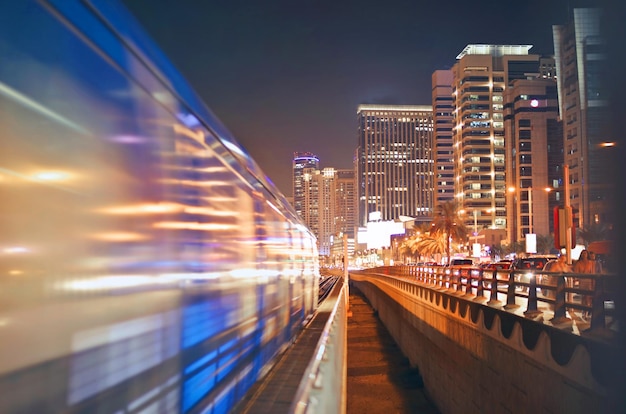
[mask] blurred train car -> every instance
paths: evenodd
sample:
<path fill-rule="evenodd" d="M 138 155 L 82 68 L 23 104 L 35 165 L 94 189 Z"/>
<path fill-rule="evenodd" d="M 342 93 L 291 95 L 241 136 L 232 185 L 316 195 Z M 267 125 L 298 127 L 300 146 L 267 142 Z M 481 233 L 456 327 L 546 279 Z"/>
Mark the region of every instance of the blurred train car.
<path fill-rule="evenodd" d="M 112 0 L 5 1 L 0 8 L 0 267 L 0 413 L 121 412 L 228 412 L 271 366 L 316 308 L 319 273 L 315 239 L 282 195 L 152 43 L 123 6 Z"/>

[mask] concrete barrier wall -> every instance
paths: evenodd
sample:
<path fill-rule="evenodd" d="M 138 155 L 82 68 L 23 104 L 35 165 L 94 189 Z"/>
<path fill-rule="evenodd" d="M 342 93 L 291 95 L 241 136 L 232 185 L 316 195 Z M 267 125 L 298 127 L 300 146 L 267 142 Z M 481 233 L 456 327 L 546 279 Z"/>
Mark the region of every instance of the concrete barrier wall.
<path fill-rule="evenodd" d="M 612 386 L 611 370 L 616 368 L 612 363 L 617 351 L 610 343 L 561 331 L 453 294 L 427 286 L 384 276 L 350 274 L 350 283 L 363 292 L 412 365 L 419 368 L 427 391 L 443 414 L 454 413 L 603 413 L 622 412 L 623 407 L 617 407 L 619 389 Z"/>

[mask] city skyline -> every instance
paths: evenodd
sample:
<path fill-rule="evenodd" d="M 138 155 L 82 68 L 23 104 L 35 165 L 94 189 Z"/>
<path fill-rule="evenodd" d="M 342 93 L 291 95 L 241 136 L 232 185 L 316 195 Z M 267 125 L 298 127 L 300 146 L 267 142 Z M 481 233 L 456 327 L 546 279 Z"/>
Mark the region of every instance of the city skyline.
<path fill-rule="evenodd" d="M 468 43 L 533 45 L 531 53 L 549 55 L 553 53 L 552 26 L 566 22 L 569 8 L 596 5 L 590 1 L 527 2 L 523 5 L 484 1 L 474 5 L 457 2 L 430 5 L 427 11 L 416 2 L 397 0 L 382 6 L 374 2 L 324 2 L 298 3 L 280 1 L 262 5 L 247 1 L 187 6 L 171 3 L 154 3 L 143 0 L 124 0 L 124 2 L 172 62 L 283 193 L 291 197 L 291 160 L 294 152 L 311 152 L 319 156 L 321 167 L 352 168 L 357 141 L 357 109 L 360 104 L 431 105 L 431 74 L 437 70 L 450 68 L 455 62 L 455 58 Z"/>

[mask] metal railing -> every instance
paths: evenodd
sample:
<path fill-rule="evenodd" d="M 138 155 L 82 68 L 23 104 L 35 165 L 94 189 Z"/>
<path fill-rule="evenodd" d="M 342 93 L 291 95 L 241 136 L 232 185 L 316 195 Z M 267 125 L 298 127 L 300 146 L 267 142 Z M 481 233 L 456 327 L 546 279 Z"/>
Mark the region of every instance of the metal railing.
<path fill-rule="evenodd" d="M 347 366 L 347 321 L 349 296 L 347 280 L 343 280 L 341 289 L 328 320 L 324 328 L 314 353 L 314 357 L 309 364 L 302 379 L 289 412 L 298 414 L 335 413 L 345 413 L 346 408 Z"/>
<path fill-rule="evenodd" d="M 492 307 L 501 307 L 508 310 L 514 310 L 527 306 L 523 313 L 528 318 L 537 318 L 548 312 L 553 313 L 553 317 L 549 320 L 554 326 L 571 325 L 572 317 L 581 324 L 590 324 L 584 332 L 599 333 L 618 330 L 617 315 L 614 311 L 618 285 L 617 274 L 590 274 L 551 272 L 534 269 L 512 270 L 485 270 L 479 267 L 465 266 L 387 266 L 364 270 L 359 273 L 378 273 L 406 278 L 480 302 Z"/>

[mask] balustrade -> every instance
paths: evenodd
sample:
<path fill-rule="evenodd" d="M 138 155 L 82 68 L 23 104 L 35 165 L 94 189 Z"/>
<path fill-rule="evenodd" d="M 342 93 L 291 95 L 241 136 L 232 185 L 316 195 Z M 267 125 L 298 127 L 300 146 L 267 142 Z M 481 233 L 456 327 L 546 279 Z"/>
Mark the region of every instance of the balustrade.
<path fill-rule="evenodd" d="M 520 309 L 525 317 L 538 320 L 546 320 L 557 327 L 566 328 L 572 325 L 572 318 L 576 319 L 580 327 L 589 326 L 581 332 L 610 334 L 618 329 L 617 316 L 614 311 L 615 307 L 617 279 L 615 274 L 586 274 L 551 272 L 532 269 L 518 270 L 484 270 L 478 267 L 460 266 L 391 266 L 368 269 L 360 272 L 391 275 L 400 277 L 478 302 L 485 302 L 486 306 L 503 309 L 515 312 Z M 580 282 L 589 279 L 593 280 L 592 289 L 581 288 L 590 284 Z M 591 297 L 591 302 L 584 301 L 583 297 Z"/>

